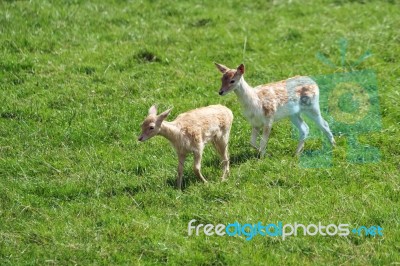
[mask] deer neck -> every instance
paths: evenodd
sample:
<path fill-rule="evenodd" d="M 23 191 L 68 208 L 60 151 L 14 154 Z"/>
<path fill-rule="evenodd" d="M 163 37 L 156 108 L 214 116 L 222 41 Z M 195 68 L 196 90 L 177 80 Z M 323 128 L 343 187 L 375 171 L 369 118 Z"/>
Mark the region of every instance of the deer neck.
<path fill-rule="evenodd" d="M 246 109 L 254 107 L 258 105 L 258 96 L 253 88 L 245 81 L 243 76 L 242 76 L 239 82 L 238 86 L 234 91 L 238 98 L 243 108 Z"/>
<path fill-rule="evenodd" d="M 167 139 L 175 146 L 175 143 L 177 143 L 180 135 L 180 131 L 178 127 L 175 123 L 166 121 L 163 121 L 160 128 L 160 132 L 158 134 L 166 138 Z"/>

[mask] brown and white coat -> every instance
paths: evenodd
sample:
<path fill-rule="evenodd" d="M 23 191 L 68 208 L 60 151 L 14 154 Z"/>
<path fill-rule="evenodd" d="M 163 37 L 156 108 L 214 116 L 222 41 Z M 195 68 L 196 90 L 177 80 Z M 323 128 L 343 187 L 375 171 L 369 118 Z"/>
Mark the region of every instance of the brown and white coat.
<path fill-rule="evenodd" d="M 335 143 L 333 136 L 326 121 L 322 118 L 319 105 L 319 89 L 317 84 L 310 77 L 304 76 L 297 76 L 281 81 L 258 86 L 253 89 L 244 79 L 244 65 L 242 64 L 236 69 L 230 69 L 223 65 L 215 63 L 217 67 L 222 73 L 222 85 L 219 94 L 224 95 L 232 91 L 235 92 L 243 109 L 244 115 L 252 126 L 251 145 L 258 150 L 263 158 L 266 152 L 266 148 L 273 122 L 289 116 L 291 121 L 299 130 L 300 134 L 300 138 L 298 146 L 296 150 L 296 154 L 300 153 L 304 146 L 304 142 L 309 133 L 309 129 L 307 125 L 299 115 L 303 113 L 312 119 L 326 135 L 333 146 Z M 258 135 L 261 129 L 263 131 L 259 148 L 256 143 Z"/>
<path fill-rule="evenodd" d="M 149 110 L 148 115 L 142 124 L 142 132 L 138 139 L 140 141 L 144 141 L 158 135 L 160 135 L 168 139 L 176 151 L 179 159 L 178 170 L 178 175 L 176 185 L 180 190 L 182 187 L 183 169 L 185 160 L 189 153 L 194 153 L 194 172 L 202 181 L 207 182 L 201 172 L 201 161 L 204 148 L 207 142 L 212 142 L 222 161 L 223 167 L 223 171 L 222 180 L 225 180 L 229 172 L 228 142 L 233 119 L 233 115 L 230 109 L 221 105 L 213 105 L 192 110 L 181 114 L 172 122 L 165 121 L 165 119 L 172 109 L 170 109 L 158 115 L 156 107 L 153 105 Z"/>

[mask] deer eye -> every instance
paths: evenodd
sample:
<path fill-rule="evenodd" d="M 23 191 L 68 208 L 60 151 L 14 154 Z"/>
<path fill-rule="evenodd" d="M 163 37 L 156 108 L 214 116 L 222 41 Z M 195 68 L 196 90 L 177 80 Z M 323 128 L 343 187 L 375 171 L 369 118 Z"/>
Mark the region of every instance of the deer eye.
<path fill-rule="evenodd" d="M 235 80 L 231 80 L 230 82 L 231 84 L 235 82 Z"/>
<path fill-rule="evenodd" d="M 149 128 L 150 130 L 154 130 L 154 126 L 150 126 Z"/>

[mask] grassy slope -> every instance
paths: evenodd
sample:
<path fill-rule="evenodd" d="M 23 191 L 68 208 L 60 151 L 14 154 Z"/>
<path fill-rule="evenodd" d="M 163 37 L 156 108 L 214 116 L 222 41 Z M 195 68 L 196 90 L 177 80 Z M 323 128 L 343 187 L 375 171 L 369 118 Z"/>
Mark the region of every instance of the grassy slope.
<path fill-rule="evenodd" d="M 198 3 L 187 1 L 108 1 L 91 3 L 76 0 L 52 3 L 45 1 L 4 1 L 0 3 L 0 230 L 0 261 L 7 264 L 43 264 L 136 263 L 259 264 L 276 262 L 322 264 L 330 263 L 387 264 L 400 261 L 399 200 L 399 83 L 400 23 L 398 19 L 399 1 L 345 1 L 301 3 L 254 1 L 205 1 Z M 380 163 L 354 165 L 346 161 L 346 137 L 337 137 L 338 147 L 334 152 L 333 167 L 324 169 L 303 169 L 291 155 L 296 145 L 288 120 L 274 126 L 269 148 L 272 157 L 260 161 L 248 145 L 250 128 L 242 116 L 235 96 L 218 97 L 220 75 L 213 65 L 213 60 L 235 67 L 243 58 L 243 41 L 248 36 L 245 58 L 248 82 L 254 85 L 298 74 L 313 75 L 328 74 L 334 71 L 317 61 L 314 54 L 320 50 L 338 63 L 337 39 L 344 37 L 349 40 L 348 59 L 353 60 L 369 48 L 375 55 L 360 65 L 377 72 L 383 126 L 381 131 L 359 137 L 360 141 L 379 148 L 382 156 Z M 219 102 L 230 107 L 236 116 L 230 145 L 232 168 L 229 182 L 221 184 L 218 176 L 222 173 L 213 150 L 206 149 L 203 174 L 212 182 L 206 186 L 197 181 L 191 170 L 191 158 L 185 167 L 186 187 L 183 193 L 172 188 L 176 172 L 176 156 L 166 140 L 158 137 L 144 144 L 136 141 L 141 121 L 152 103 L 158 103 L 161 110 L 173 105 L 172 118 L 182 111 Z M 349 223 L 353 225 L 382 225 L 386 236 L 378 238 L 354 237 L 294 237 L 284 241 L 275 238 L 257 237 L 249 242 L 239 237 L 187 237 L 187 222 L 194 218 L 205 223 L 254 222 Z M 306 148 L 319 148 L 320 141 L 311 138 Z"/>

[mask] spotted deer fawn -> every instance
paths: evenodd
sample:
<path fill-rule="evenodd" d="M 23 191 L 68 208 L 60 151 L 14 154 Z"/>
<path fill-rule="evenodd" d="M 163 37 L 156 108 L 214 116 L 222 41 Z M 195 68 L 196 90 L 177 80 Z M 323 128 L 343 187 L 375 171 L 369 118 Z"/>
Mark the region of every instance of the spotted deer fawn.
<path fill-rule="evenodd" d="M 203 182 L 208 183 L 201 173 L 201 160 L 205 144 L 211 141 L 222 160 L 223 168 L 222 180 L 225 180 L 229 172 L 228 141 L 233 118 L 231 110 L 224 106 L 220 105 L 213 105 L 196 109 L 180 114 L 174 121 L 170 122 L 164 121 L 172 109 L 170 109 L 158 115 L 156 107 L 153 105 L 149 110 L 148 115 L 142 124 L 142 132 L 138 139 L 140 141 L 144 141 L 157 135 L 161 135 L 169 140 L 176 151 L 179 159 L 178 168 L 178 176 L 176 182 L 177 188 L 181 189 L 184 165 L 185 160 L 188 153 L 194 153 L 194 172 Z"/>
<path fill-rule="evenodd" d="M 261 157 L 265 156 L 267 145 L 273 122 L 289 116 L 292 123 L 298 128 L 300 135 L 299 142 L 295 154 L 297 155 L 304 149 L 304 142 L 309 133 L 309 127 L 303 120 L 300 115 L 304 114 L 314 121 L 327 137 L 332 145 L 335 146 L 335 141 L 327 122 L 322 118 L 319 105 L 319 89 L 317 84 L 310 77 L 304 76 L 297 76 L 281 81 L 258 86 L 253 89 L 244 79 L 245 66 L 242 64 L 236 69 L 230 69 L 223 65 L 215 63 L 216 66 L 222 74 L 222 85 L 219 92 L 220 95 L 225 95 L 232 91 L 235 92 L 241 104 L 246 118 L 252 126 L 251 145 L 260 152 Z M 259 148 L 257 145 L 257 137 L 262 129 L 262 135 Z"/>

